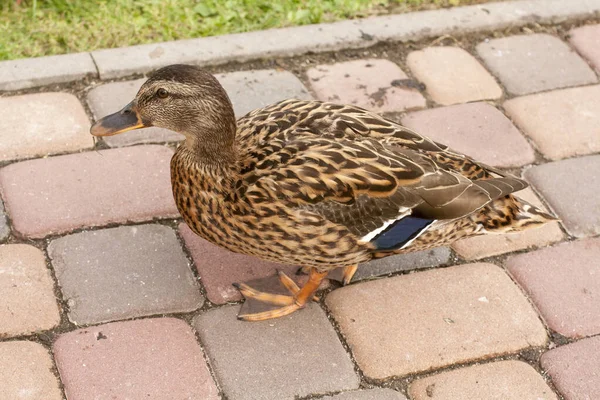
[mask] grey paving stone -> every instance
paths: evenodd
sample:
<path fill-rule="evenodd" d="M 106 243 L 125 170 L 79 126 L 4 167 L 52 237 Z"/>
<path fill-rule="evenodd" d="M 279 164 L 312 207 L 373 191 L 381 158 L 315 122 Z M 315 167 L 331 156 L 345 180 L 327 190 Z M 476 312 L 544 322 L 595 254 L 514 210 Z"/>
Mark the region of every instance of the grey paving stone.
<path fill-rule="evenodd" d="M 439 247 L 433 249 L 388 257 L 372 261 L 364 264 L 360 264 L 358 269 L 353 278 L 352 282 L 401 271 L 405 271 L 429 267 L 434 267 L 446 264 L 450 261 L 451 255 L 450 249 L 446 247 Z M 331 272 L 330 278 L 334 279 L 336 273 L 341 275 L 342 271 L 339 269 Z"/>
<path fill-rule="evenodd" d="M 215 75 L 227 92 L 231 100 L 234 107 L 235 113 L 238 118 L 257 108 L 266 106 L 279 101 L 291 98 L 302 99 L 313 99 L 306 88 L 299 79 L 290 72 L 277 70 L 250 70 Z"/>
<path fill-rule="evenodd" d="M 591 400 L 600 399 L 600 336 L 596 336 L 553 349 L 542 355 L 541 360 L 541 366 L 552 378 L 553 382 L 566 400 Z"/>
<path fill-rule="evenodd" d="M 569 33 L 569 40 L 574 47 L 593 65 L 596 71 L 600 72 L 600 24 L 588 25 L 573 29 Z"/>
<path fill-rule="evenodd" d="M 119 110 L 131 101 L 135 96 L 140 87 L 147 79 L 143 78 L 138 80 L 108 83 L 96 87 L 88 92 L 87 101 L 96 120 Z M 152 127 L 127 132 L 118 135 L 105 137 L 103 139 L 109 146 L 114 147 L 128 146 L 134 144 L 144 143 L 178 141 L 183 140 L 184 136 L 175 132 L 160 128 Z"/>
<path fill-rule="evenodd" d="M 10 229 L 8 225 L 7 218 L 5 212 L 3 203 L 1 199 L 0 200 L 0 241 L 5 239 L 10 233 Z"/>
<path fill-rule="evenodd" d="M 391 389 L 386 388 L 382 389 L 358 390 L 356 391 L 346 392 L 331 396 L 320 397 L 319 399 L 324 400 L 406 400 L 406 397 L 400 393 Z"/>
<path fill-rule="evenodd" d="M 87 75 L 97 76 L 97 70 L 90 53 L 76 53 L 71 54 L 33 58 L 29 58 L 5 61 L 0 62 L 0 90 L 17 90 L 56 83 L 75 81 L 81 79 Z"/>
<path fill-rule="evenodd" d="M 337 22 L 329 24 L 311 25 L 188 40 L 93 51 L 92 55 L 97 65 L 102 80 L 147 71 L 174 63 L 193 63 L 203 65 L 216 65 L 236 61 L 242 62 L 255 59 L 281 57 L 310 53 L 333 51 L 346 48 L 360 48 L 369 47 L 381 41 L 402 41 L 415 40 L 459 32 L 470 32 L 520 26 L 533 22 L 541 23 L 593 15 L 600 7 L 600 0 L 549 0 L 544 2 L 544 7 L 539 7 L 539 0 L 525 0 L 461 7 Z"/>
<path fill-rule="evenodd" d="M 359 385 L 359 379 L 355 373 L 349 357 L 344 350 L 325 314 L 316 304 L 311 304 L 306 308 L 283 318 L 259 322 L 244 322 L 236 319 L 239 306 L 223 307 L 203 313 L 194 320 L 194 326 L 198 332 L 213 369 L 225 395 L 230 399 L 241 400 L 283 400 L 315 394 L 346 390 L 357 389 Z"/>
<path fill-rule="evenodd" d="M 57 276 L 62 292 L 69 306 L 69 317 L 72 322 L 79 324 L 89 324 L 163 313 L 182 312 L 189 312 L 201 307 L 203 300 L 187 260 L 174 232 L 170 228 L 159 225 L 128 226 L 69 235 L 52 241 L 48 247 L 48 253 Z"/>
<path fill-rule="evenodd" d="M 541 194 L 561 219 L 565 227 L 570 234 L 577 237 L 593 236 L 600 233 L 600 197 L 597 190 L 600 186 L 600 154 L 554 162 L 533 167 L 525 172 L 525 177 Z"/>
<path fill-rule="evenodd" d="M 478 53 L 490 69 L 501 81 L 510 93 L 520 95 L 553 89 L 586 84 L 597 82 L 596 75 L 582 58 L 565 43 L 558 38 L 547 34 L 532 34 L 515 36 L 490 40 L 479 44 L 476 48 Z"/>

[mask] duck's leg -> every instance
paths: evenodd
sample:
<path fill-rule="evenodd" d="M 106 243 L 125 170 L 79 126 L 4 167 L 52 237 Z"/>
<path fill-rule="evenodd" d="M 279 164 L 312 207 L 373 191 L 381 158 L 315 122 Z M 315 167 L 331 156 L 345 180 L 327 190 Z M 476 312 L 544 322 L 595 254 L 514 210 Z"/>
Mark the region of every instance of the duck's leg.
<path fill-rule="evenodd" d="M 342 282 L 344 286 L 350 283 L 352 279 L 358 268 L 358 264 L 348 266 L 344 267 L 343 272 L 343 278 Z"/>
<path fill-rule="evenodd" d="M 327 275 L 327 272 L 318 272 L 315 268 L 311 268 L 308 282 L 291 296 L 272 294 L 258 291 L 245 284 L 237 284 L 235 285 L 247 299 L 252 299 L 271 304 L 282 306 L 282 307 L 267 311 L 250 314 L 239 314 L 237 318 L 246 321 L 260 321 L 285 316 L 305 306 L 307 302 L 311 299 L 321 283 Z M 291 290 L 296 290 L 293 286 L 289 285 L 289 279 L 286 275 L 284 279 L 281 278 L 282 273 L 280 273 L 280 279 L 284 285 Z M 297 286 L 292 282 L 294 286 Z"/>

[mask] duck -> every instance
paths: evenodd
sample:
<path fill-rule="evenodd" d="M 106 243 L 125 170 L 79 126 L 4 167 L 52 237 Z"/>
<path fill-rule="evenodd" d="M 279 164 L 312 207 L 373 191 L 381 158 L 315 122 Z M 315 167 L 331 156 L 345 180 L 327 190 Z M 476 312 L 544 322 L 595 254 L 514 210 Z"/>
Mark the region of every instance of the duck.
<path fill-rule="evenodd" d="M 350 282 L 359 265 L 375 259 L 447 245 L 470 236 L 522 231 L 557 219 L 512 194 L 529 186 L 524 180 L 488 166 L 377 114 L 356 106 L 313 100 L 288 99 L 253 111 L 236 120 L 232 104 L 225 90 L 212 74 L 195 65 L 177 64 L 161 68 L 150 74 L 133 100 L 121 110 L 98 120 L 91 128 L 91 135 L 102 137 L 153 126 L 172 130 L 185 136 L 173 155 L 170 166 L 172 190 L 176 205 L 183 219 L 193 232 L 208 241 L 231 251 L 279 263 L 299 265 L 309 278 L 300 288 L 286 273 L 278 272 L 278 280 L 287 293 L 259 290 L 247 283 L 235 284 L 244 297 L 260 303 L 261 312 L 241 311 L 237 318 L 246 321 L 261 321 L 284 316 L 303 308 L 313 299 L 320 285 L 332 270 L 342 271 L 344 284 Z"/>

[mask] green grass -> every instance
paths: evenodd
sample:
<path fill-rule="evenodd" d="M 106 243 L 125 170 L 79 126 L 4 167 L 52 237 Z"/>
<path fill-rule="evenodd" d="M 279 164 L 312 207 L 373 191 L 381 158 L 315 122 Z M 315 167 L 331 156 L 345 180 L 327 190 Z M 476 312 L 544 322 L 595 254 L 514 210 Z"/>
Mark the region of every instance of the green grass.
<path fill-rule="evenodd" d="M 486 0 L 236 0 L 23 0 L 21 4 L 14 0 L 0 0 L 0 60 L 68 53 L 154 42 L 249 31 L 277 27 L 318 23 L 433 6 L 442 6 L 481 2 Z"/>

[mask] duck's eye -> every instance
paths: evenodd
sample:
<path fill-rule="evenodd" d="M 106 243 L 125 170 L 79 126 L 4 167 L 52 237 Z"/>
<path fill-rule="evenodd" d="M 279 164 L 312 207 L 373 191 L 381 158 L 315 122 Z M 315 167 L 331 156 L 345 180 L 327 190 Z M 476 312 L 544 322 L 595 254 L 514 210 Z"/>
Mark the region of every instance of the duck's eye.
<path fill-rule="evenodd" d="M 159 98 L 163 98 L 163 99 L 167 97 L 168 95 L 168 94 L 167 90 L 163 88 L 159 88 L 157 91 L 157 95 Z"/>

